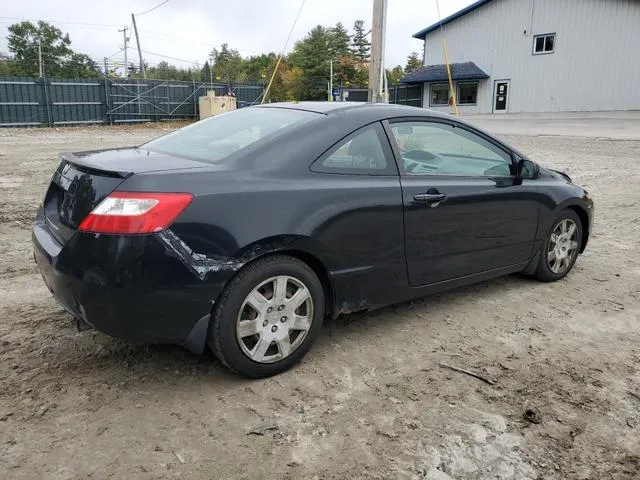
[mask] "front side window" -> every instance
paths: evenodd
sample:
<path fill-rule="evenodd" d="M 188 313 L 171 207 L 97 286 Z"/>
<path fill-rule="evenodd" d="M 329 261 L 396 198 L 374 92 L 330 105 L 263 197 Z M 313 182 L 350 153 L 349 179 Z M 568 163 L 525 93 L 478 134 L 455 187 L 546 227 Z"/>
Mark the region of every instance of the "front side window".
<path fill-rule="evenodd" d="M 378 123 L 363 128 L 355 132 L 341 141 L 312 165 L 312 171 L 327 173 L 363 174 L 370 175 L 384 175 L 392 172 L 392 165 L 386 160 L 390 157 L 386 151 L 389 147 L 387 142 L 385 151 L 382 127 Z"/>
<path fill-rule="evenodd" d="M 444 106 L 448 105 L 449 101 L 449 85 L 445 83 L 446 84 L 431 84 L 430 89 L 430 106 Z"/>
<path fill-rule="evenodd" d="M 554 52 L 555 38 L 555 33 L 550 34 L 538 35 L 534 36 L 533 53 L 536 54 L 545 54 Z"/>
<path fill-rule="evenodd" d="M 478 82 L 467 82 L 463 83 L 458 83 L 458 104 L 463 105 L 473 105 L 477 103 L 478 86 Z"/>
<path fill-rule="evenodd" d="M 510 154 L 482 137 L 464 128 L 444 123 L 416 121 L 392 123 L 391 127 L 401 156 L 405 175 L 450 175 L 473 176 L 512 176 L 512 162 Z"/>
<path fill-rule="evenodd" d="M 306 122 L 320 117 L 320 114 L 300 110 L 276 108 L 249 107 L 211 117 L 175 131 L 141 146 L 141 149 L 189 158 L 212 163 L 222 163 L 231 155 L 263 139 L 275 137 Z"/>

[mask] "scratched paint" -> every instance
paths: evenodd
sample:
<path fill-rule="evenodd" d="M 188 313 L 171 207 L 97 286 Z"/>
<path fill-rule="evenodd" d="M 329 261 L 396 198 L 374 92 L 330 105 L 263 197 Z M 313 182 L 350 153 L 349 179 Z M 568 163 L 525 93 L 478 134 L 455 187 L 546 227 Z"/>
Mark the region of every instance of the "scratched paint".
<path fill-rule="evenodd" d="M 178 259 L 197 276 L 201 280 L 205 280 L 208 274 L 223 271 L 236 271 L 243 266 L 246 262 L 241 259 L 232 259 L 220 256 L 209 256 L 195 252 L 184 242 L 176 235 L 172 231 L 167 229 L 159 233 L 158 237 L 164 244 L 167 248 L 168 253 Z"/>

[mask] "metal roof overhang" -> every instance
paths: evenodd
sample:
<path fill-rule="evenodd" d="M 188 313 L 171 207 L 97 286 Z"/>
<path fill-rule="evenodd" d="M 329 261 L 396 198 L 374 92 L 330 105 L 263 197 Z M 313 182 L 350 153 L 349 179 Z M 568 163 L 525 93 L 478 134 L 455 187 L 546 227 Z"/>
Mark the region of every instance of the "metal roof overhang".
<path fill-rule="evenodd" d="M 445 63 L 439 65 L 434 65 L 424 66 L 417 70 L 406 75 L 401 81 L 401 83 L 408 84 L 423 83 L 446 82 L 449 80 Z M 466 62 L 462 63 L 456 63 L 450 64 L 452 79 L 456 81 L 488 79 L 489 75 L 472 62 Z"/>

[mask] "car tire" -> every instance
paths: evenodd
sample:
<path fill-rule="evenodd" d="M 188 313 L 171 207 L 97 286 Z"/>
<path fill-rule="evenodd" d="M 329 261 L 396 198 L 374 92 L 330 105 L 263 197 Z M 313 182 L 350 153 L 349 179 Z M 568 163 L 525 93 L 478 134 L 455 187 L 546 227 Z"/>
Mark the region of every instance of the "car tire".
<path fill-rule="evenodd" d="M 300 260 L 284 255 L 274 255 L 257 260 L 242 269 L 225 288 L 213 311 L 208 341 L 215 356 L 227 367 L 239 374 L 251 378 L 263 378 L 280 373 L 290 368 L 303 358 L 310 348 L 321 328 L 325 309 L 325 296 L 322 284 L 312 269 Z M 297 303 L 304 298 L 304 302 L 296 308 Z"/>
<path fill-rule="evenodd" d="M 581 221 L 576 212 L 570 209 L 564 209 L 554 220 L 550 229 L 547 233 L 541 252 L 537 268 L 534 275 L 538 280 L 546 282 L 551 282 L 559 280 L 567 275 L 571 270 L 579 254 L 582 243 L 582 226 Z"/>

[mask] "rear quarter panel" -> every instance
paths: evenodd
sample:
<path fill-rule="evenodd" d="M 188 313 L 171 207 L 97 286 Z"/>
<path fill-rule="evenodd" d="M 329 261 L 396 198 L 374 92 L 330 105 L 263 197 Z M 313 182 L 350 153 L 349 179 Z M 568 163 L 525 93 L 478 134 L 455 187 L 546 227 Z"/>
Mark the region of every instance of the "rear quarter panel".
<path fill-rule="evenodd" d="M 249 151 L 226 166 L 214 166 L 208 171 L 188 172 L 155 172 L 131 176 L 120 190 L 191 192 L 195 199 L 170 228 L 170 233 L 176 235 L 194 254 L 215 260 L 224 265 L 226 271 L 239 269 L 244 264 L 266 254 L 281 251 L 299 251 L 313 256 L 325 266 L 332 285 L 335 311 L 352 311 L 392 303 L 400 290 L 407 289 L 406 268 L 404 260 L 402 199 L 399 176 L 338 175 L 310 172 L 310 165 L 337 141 L 362 126 L 363 122 L 330 122 L 322 121 L 301 132 L 253 152 Z"/>

